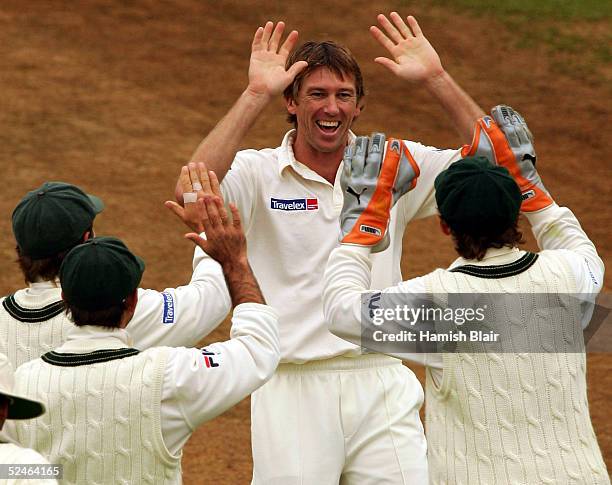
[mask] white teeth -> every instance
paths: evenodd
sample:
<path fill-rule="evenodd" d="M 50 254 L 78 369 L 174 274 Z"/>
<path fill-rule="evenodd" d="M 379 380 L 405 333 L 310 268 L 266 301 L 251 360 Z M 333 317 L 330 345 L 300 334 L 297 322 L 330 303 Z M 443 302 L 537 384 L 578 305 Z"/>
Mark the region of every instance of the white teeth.
<path fill-rule="evenodd" d="M 339 122 L 337 121 L 324 121 L 320 120 L 316 122 L 318 123 L 318 124 L 325 127 L 335 127 L 339 126 Z"/>

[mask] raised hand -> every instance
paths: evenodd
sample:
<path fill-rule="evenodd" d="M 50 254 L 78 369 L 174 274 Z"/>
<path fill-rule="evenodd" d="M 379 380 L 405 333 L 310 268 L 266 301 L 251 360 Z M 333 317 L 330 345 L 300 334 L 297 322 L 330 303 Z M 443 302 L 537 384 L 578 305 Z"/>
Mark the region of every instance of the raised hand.
<path fill-rule="evenodd" d="M 379 14 L 377 19 L 384 32 L 376 26 L 370 27 L 370 32 L 377 42 L 387 49 L 392 58 L 378 57 L 374 60 L 388 69 L 397 76 L 411 82 L 424 82 L 434 79 L 444 72 L 440 59 L 437 53 L 423 34 L 414 16 L 407 16 L 407 25 L 396 11 L 389 15 L 391 22 L 384 14 Z"/>
<path fill-rule="evenodd" d="M 388 225 L 391 209 L 400 197 L 415 187 L 420 170 L 416 162 L 401 140 L 390 138 L 385 146 L 386 136 L 382 133 L 375 133 L 370 137 L 357 137 L 355 144 L 347 147 L 343 160 L 343 169 L 339 180 L 343 191 L 344 201 L 340 216 L 341 233 L 340 243 L 371 248 L 372 252 L 381 252 L 389 246 Z"/>
<path fill-rule="evenodd" d="M 208 171 L 204 163 L 200 162 L 196 164 L 192 162 L 186 166 L 182 166 L 179 178 L 179 184 L 182 192 L 184 207 L 173 201 L 166 201 L 164 205 L 176 215 L 180 219 L 193 231 L 200 233 L 204 231 L 203 219 L 205 210 L 203 205 L 196 203 L 201 200 L 206 196 L 214 196 L 221 197 L 221 194 L 219 182 L 214 172 Z"/>
<path fill-rule="evenodd" d="M 298 61 L 286 70 L 285 63 L 298 38 L 298 32 L 293 30 L 281 45 L 280 43 L 285 27 L 284 22 L 278 22 L 275 27 L 272 22 L 267 22 L 264 27 L 258 27 L 253 39 L 248 76 L 249 80 L 248 90 L 254 94 L 272 97 L 282 93 L 287 86 L 292 82 L 296 75 L 307 66 L 307 61 Z"/>
<path fill-rule="evenodd" d="M 229 205 L 233 217 L 230 218 L 224 205 L 222 198 L 217 196 L 206 195 L 196 203 L 202 214 L 202 221 L 206 235 L 206 240 L 195 233 L 186 234 L 185 237 L 191 240 L 210 256 L 223 266 L 237 266 L 247 264 L 246 240 L 237 207 L 233 204 Z"/>

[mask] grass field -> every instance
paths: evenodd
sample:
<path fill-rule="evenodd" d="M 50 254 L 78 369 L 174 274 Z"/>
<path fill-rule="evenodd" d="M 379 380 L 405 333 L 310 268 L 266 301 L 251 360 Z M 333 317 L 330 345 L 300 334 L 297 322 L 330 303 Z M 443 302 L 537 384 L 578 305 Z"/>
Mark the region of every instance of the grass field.
<path fill-rule="evenodd" d="M 543 49 L 550 58 L 555 73 L 597 84 L 602 83 L 610 83 L 612 66 L 612 0 L 509 0 L 499 1 L 477 0 L 431 0 L 431 5 L 447 8 L 458 13 L 466 13 L 479 17 L 489 17 L 502 24 L 515 34 L 510 46 L 519 49 Z M 485 42 L 494 42 L 499 41 L 494 32 Z"/>

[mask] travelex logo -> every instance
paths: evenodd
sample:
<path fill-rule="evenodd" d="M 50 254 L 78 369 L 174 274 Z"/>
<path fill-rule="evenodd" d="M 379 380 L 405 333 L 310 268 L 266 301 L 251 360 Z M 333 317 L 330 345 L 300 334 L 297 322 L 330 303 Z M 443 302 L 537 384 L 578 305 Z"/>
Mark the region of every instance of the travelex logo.
<path fill-rule="evenodd" d="M 270 205 L 271 209 L 275 210 L 290 211 L 309 211 L 318 210 L 318 198 L 306 198 L 288 199 L 270 198 Z"/>
<path fill-rule="evenodd" d="M 175 306 L 173 296 L 168 292 L 163 292 L 161 293 L 164 302 L 163 307 L 163 320 L 162 320 L 164 324 L 174 323 L 175 317 Z"/>

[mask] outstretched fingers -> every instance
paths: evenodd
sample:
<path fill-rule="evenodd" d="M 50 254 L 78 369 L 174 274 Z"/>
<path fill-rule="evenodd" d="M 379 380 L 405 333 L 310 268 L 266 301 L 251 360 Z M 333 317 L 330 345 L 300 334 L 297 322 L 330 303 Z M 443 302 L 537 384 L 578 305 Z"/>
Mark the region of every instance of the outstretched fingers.
<path fill-rule="evenodd" d="M 204 252 L 208 253 L 209 248 L 209 244 L 207 240 L 203 238 L 198 234 L 194 233 L 187 233 L 184 237 L 192 242 L 201 248 Z"/>
<path fill-rule="evenodd" d="M 190 192 L 192 192 L 192 188 L 190 175 L 189 170 L 187 166 L 183 166 L 180 173 L 179 180 L 183 194 Z"/>
<path fill-rule="evenodd" d="M 377 17 L 378 22 L 385 31 L 388 37 L 389 37 L 396 43 L 401 42 L 404 38 L 397 28 L 395 26 L 385 15 L 379 14 Z"/>
<path fill-rule="evenodd" d="M 262 35 L 261 44 L 262 48 L 267 50 L 272 34 L 274 25 L 273 22 L 269 21 L 264 26 Z"/>
<path fill-rule="evenodd" d="M 212 193 L 214 195 L 220 197 L 222 197 L 219 180 L 214 171 L 208 171 Z"/>
<path fill-rule="evenodd" d="M 276 24 L 269 43 L 269 49 L 273 52 L 277 52 L 280 41 L 285 28 L 285 23 L 281 21 Z"/>
<path fill-rule="evenodd" d="M 390 17 L 398 31 L 400 32 L 403 38 L 407 38 L 413 36 L 413 32 L 409 28 L 403 20 L 401 16 L 396 12 L 391 12 Z"/>
<path fill-rule="evenodd" d="M 180 219 L 184 222 L 184 208 L 180 205 L 177 203 L 173 201 L 165 201 L 164 203 L 165 207 L 166 207 Z"/>
<path fill-rule="evenodd" d="M 206 165 L 202 162 L 197 162 L 197 171 L 203 193 L 208 193 L 208 194 L 212 193 L 211 183 L 209 178 L 209 174 Z M 198 195 L 203 195 L 202 193 Z"/>
<path fill-rule="evenodd" d="M 294 29 L 287 37 L 281 46 L 278 53 L 284 56 L 287 57 L 292 50 L 296 44 L 298 39 L 298 32 Z"/>
<path fill-rule="evenodd" d="M 415 17 L 413 16 L 408 16 L 407 18 L 408 24 L 410 28 L 414 34 L 415 38 L 423 35 L 422 31 Z"/>
<path fill-rule="evenodd" d="M 262 49 L 262 40 L 263 36 L 264 28 L 260 26 L 256 31 L 253 38 L 252 45 L 252 52 L 257 51 Z"/>
<path fill-rule="evenodd" d="M 235 229 L 239 231 L 242 231 L 242 224 L 239 211 L 236 205 L 230 202 L 229 206 L 232 216 L 232 223 Z"/>
<path fill-rule="evenodd" d="M 211 197 L 206 197 L 202 200 L 205 206 L 205 213 L 207 214 L 207 218 L 205 224 L 205 231 L 208 235 L 209 230 L 213 230 L 220 225 L 220 218 L 213 201 Z"/>
<path fill-rule="evenodd" d="M 396 46 L 379 28 L 375 26 L 371 26 L 369 30 L 374 39 L 383 47 L 389 51 L 390 51 Z"/>

